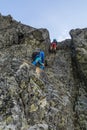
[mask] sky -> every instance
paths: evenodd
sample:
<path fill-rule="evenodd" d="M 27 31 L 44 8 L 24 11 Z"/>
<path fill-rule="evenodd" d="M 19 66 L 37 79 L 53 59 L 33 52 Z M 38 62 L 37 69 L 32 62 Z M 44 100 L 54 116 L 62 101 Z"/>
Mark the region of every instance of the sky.
<path fill-rule="evenodd" d="M 38 29 L 41 28 L 46 28 L 49 32 L 50 38 L 51 40 L 56 39 L 58 40 L 56 41 L 61 41 L 70 38 L 69 32 L 71 29 L 75 29 L 80 28 L 80 29 L 85 28 L 87 27 L 87 0 L 0 0 L 0 13 L 5 16 L 6 16 L 10 14 L 13 18 L 14 19 L 18 21 L 18 22 L 21 21 L 21 23 L 31 26 Z"/>

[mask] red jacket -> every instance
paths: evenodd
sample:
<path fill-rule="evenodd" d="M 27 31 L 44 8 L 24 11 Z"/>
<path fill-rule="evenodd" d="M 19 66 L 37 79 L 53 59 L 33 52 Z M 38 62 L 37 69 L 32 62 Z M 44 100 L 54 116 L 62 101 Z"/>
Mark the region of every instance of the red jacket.
<path fill-rule="evenodd" d="M 51 46 L 54 50 L 57 46 L 56 42 L 52 42 L 51 45 Z"/>

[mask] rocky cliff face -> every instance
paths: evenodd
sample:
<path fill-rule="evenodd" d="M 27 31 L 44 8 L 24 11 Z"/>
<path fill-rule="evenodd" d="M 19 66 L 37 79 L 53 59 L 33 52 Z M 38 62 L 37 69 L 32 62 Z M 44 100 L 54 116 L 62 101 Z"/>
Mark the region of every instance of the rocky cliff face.
<path fill-rule="evenodd" d="M 71 30 L 70 33 L 72 40 L 72 62 L 74 74 L 75 84 L 76 93 L 75 104 L 75 108 L 74 108 L 76 113 L 76 117 L 77 123 L 78 123 L 80 127 L 79 129 L 87 129 L 87 29 L 85 28 L 86 29 L 81 29 Z"/>
<path fill-rule="evenodd" d="M 49 50 L 50 39 L 48 29 L 36 29 L 32 27 L 28 26 L 16 21 L 10 16 L 2 16 L 1 14 L 0 19 L 0 130 L 78 130 L 87 129 L 87 108 L 86 104 L 87 100 L 86 89 L 86 69 L 87 71 L 86 64 L 86 50 L 87 52 L 86 43 L 86 29 L 72 30 L 70 33 L 72 39 L 66 40 L 60 43 L 58 43 L 57 52 L 56 54 L 49 54 L 48 50 Z M 32 62 L 31 55 L 33 50 L 38 47 L 45 51 L 46 58 L 48 62 L 48 66 L 45 69 L 40 75 L 36 73 L 35 68 L 31 63 Z M 79 41 L 83 42 L 83 46 L 81 46 Z M 76 32 L 81 32 L 79 34 Z"/>

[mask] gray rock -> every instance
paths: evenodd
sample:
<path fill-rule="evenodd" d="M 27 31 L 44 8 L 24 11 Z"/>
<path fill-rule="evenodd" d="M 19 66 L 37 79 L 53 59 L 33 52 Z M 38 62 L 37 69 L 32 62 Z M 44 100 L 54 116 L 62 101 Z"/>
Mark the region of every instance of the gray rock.
<path fill-rule="evenodd" d="M 10 15 L 6 16 L 0 15 L 0 126 L 1 130 L 32 130 L 62 130 L 87 129 L 87 104 L 86 106 L 87 100 L 87 93 L 86 95 L 87 87 L 87 64 L 86 66 L 87 58 L 87 29 L 78 29 L 70 31 L 71 39 L 67 39 L 58 44 L 58 49 L 56 54 L 49 54 L 49 48 L 50 40 L 49 33 L 47 29 L 37 29 L 23 24 L 13 19 Z M 45 55 L 48 62 L 48 66 L 39 75 L 35 72 L 36 67 L 32 65 L 32 61 L 31 57 L 32 53 L 36 48 L 40 48 L 45 51 Z"/>

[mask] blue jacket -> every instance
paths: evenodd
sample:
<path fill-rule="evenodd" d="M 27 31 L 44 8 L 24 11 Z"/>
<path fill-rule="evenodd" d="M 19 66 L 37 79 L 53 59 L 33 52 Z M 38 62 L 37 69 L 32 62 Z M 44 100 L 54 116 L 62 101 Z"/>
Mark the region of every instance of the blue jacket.
<path fill-rule="evenodd" d="M 40 51 L 40 55 L 42 62 L 43 64 L 44 62 L 44 60 L 45 56 L 44 51 Z"/>

